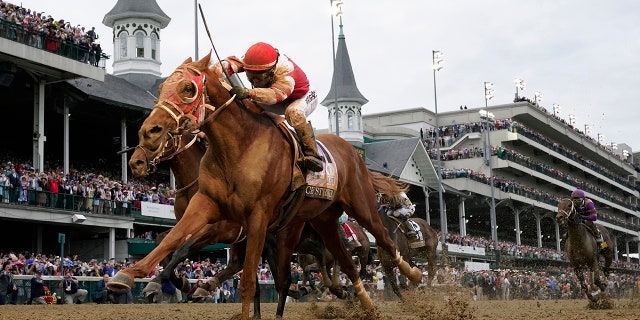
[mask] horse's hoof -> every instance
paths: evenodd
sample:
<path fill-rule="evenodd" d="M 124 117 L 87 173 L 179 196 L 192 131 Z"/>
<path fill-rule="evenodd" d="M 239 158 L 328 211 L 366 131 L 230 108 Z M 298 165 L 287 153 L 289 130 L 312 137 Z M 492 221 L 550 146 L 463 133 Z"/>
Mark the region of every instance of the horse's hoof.
<path fill-rule="evenodd" d="M 113 289 L 129 289 L 133 288 L 134 284 L 134 278 L 122 271 L 117 273 L 111 278 L 107 284 L 108 288 Z"/>
<path fill-rule="evenodd" d="M 161 292 L 162 288 L 162 287 L 161 283 L 152 280 L 147 284 L 143 290 L 143 291 L 147 297 L 149 295 L 152 293 Z"/>
<path fill-rule="evenodd" d="M 192 293 L 192 297 L 197 298 L 202 298 L 207 297 L 210 293 L 206 290 L 202 288 L 197 288 L 193 294 Z"/>
<path fill-rule="evenodd" d="M 417 284 L 421 282 L 422 280 L 422 272 L 416 267 L 412 267 L 410 271 L 410 273 L 408 277 L 411 282 L 415 284 Z"/>

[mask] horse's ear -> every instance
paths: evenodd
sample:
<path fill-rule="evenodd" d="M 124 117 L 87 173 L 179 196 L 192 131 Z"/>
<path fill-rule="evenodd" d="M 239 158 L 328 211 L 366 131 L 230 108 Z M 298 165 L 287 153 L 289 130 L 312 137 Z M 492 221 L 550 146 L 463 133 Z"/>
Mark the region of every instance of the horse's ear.
<path fill-rule="evenodd" d="M 191 57 L 187 58 L 182 64 L 192 63 L 191 62 L 193 61 Z"/>
<path fill-rule="evenodd" d="M 211 49 L 208 54 L 195 63 L 195 67 L 200 70 L 203 70 L 208 69 L 212 51 Z"/>

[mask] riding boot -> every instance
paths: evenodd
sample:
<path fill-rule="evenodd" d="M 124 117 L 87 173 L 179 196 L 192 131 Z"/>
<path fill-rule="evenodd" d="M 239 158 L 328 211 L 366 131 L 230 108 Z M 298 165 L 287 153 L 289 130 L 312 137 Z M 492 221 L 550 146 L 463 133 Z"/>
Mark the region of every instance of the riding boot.
<path fill-rule="evenodd" d="M 323 170 L 323 163 L 318 153 L 315 140 L 313 129 L 310 122 L 297 126 L 294 128 L 300 140 L 304 156 L 301 162 L 302 166 L 314 172 L 318 172 Z"/>
<path fill-rule="evenodd" d="M 414 229 L 413 225 L 411 223 L 408 218 L 405 217 L 402 222 L 403 225 L 405 230 L 405 233 L 410 243 L 411 242 L 418 241 L 417 233 Z"/>
<path fill-rule="evenodd" d="M 608 246 L 608 245 L 604 240 L 602 232 L 596 228 L 597 232 L 598 232 L 596 238 L 598 244 L 599 250 L 603 250 L 607 248 Z"/>

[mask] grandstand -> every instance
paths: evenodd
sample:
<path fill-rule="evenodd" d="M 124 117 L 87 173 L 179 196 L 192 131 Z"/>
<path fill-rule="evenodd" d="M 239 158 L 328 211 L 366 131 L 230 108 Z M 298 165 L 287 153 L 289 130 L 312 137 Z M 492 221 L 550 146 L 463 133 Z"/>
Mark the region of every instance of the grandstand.
<path fill-rule="evenodd" d="M 375 114 L 362 115 L 359 108 L 368 101 L 356 91 L 339 90 L 338 107 L 348 115 L 340 134 L 360 149 L 370 169 L 391 174 L 412 185 L 409 196 L 416 204 L 416 215 L 429 221 L 434 228 L 445 233 L 488 239 L 485 254 L 469 254 L 464 247 L 451 256 L 455 259 L 500 263 L 498 252 L 506 253 L 509 247 L 491 242 L 492 236 L 489 200 L 493 192 L 496 206 L 497 239 L 501 242 L 555 251 L 562 250 L 562 231 L 554 220 L 557 200 L 579 186 L 595 201 L 600 214 L 599 223 L 613 231 L 617 259 L 638 263 L 630 254 L 640 252 L 640 216 L 637 155 L 627 146 L 618 143 L 617 149 L 606 146 L 548 111 L 540 103 L 524 100 L 485 108 L 496 117 L 489 124 L 482 119 L 478 108 L 439 113 L 441 128 L 435 128 L 433 111 L 421 108 Z M 136 66 L 123 63 L 125 57 L 114 55 L 114 63 L 119 63 L 118 76 L 106 74 L 104 68 L 88 64 L 72 56 L 13 39 L 4 32 L 0 37 L 0 93 L 3 99 L 5 117 L 11 121 L 10 134 L 0 141 L 5 159 L 26 159 L 35 172 L 57 172 L 67 176 L 76 172 L 111 175 L 124 185 L 133 183 L 128 176 L 127 155 L 116 153 L 137 143 L 136 131 L 152 106 L 157 86 L 161 79 L 153 69 L 140 81 L 132 73 Z M 170 209 L 161 207 L 162 215 L 147 215 L 136 200 L 115 202 L 112 214 L 99 214 L 61 207 L 39 206 L 34 197 L 23 206 L 0 202 L 0 218 L 7 230 L 0 235 L 0 242 L 9 246 L 4 249 L 27 250 L 34 252 L 72 252 L 83 257 L 129 259 L 143 256 L 154 244 L 136 236 L 149 231 L 160 232 L 174 224 Z M 170 21 L 154 3 L 151 14 L 143 17 L 151 20 L 148 44 L 159 39 L 159 30 Z M 142 187 L 170 182 L 169 170 L 162 166 L 154 181 L 134 182 Z M 157 54 L 140 47 L 138 60 L 144 65 L 158 66 Z M 444 188 L 444 220 L 440 217 L 437 174 L 442 176 Z M 339 41 L 336 59 L 349 59 L 343 37 Z M 118 25 L 118 12 L 111 11 L 105 18 L 111 27 Z M 487 151 L 483 128 L 489 128 L 491 151 Z M 492 165 L 494 189 L 489 184 L 489 160 Z M 333 90 L 322 103 L 332 104 Z M 435 141 L 434 130 L 440 130 L 441 141 Z M 347 72 L 352 72 L 349 61 L 343 61 Z M 436 143 L 440 144 L 441 155 L 436 154 Z M 119 36 L 123 46 L 128 41 Z M 355 81 L 352 74 L 346 78 Z M 65 235 L 63 244 L 60 235 Z"/>

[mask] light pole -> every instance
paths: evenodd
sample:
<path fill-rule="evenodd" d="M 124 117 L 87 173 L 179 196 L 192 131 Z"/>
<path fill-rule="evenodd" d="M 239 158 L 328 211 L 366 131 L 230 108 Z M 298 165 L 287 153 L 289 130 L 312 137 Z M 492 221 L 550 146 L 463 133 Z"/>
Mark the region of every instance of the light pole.
<path fill-rule="evenodd" d="M 490 211 L 491 231 L 491 236 L 495 247 L 497 248 L 498 243 L 497 232 L 497 223 L 496 218 L 494 186 L 493 170 L 490 135 L 488 122 L 489 120 L 493 121 L 495 117 L 492 113 L 485 110 L 480 110 L 479 112 L 481 118 L 485 123 L 486 142 L 487 146 L 485 150 L 486 157 L 489 168 L 491 199 Z M 488 101 L 494 97 L 493 93 L 494 91 L 492 82 L 484 82 L 485 98 L 485 108 L 488 108 Z"/>
<path fill-rule="evenodd" d="M 543 94 L 540 92 L 536 91 L 534 94 L 534 104 L 538 105 L 539 102 L 543 101 L 542 96 L 543 98 Z"/>
<path fill-rule="evenodd" d="M 553 106 L 553 115 L 555 116 L 560 113 L 561 113 L 561 109 L 560 105 L 554 103 Z"/>
<path fill-rule="evenodd" d="M 517 78 L 514 80 L 516 87 L 515 99 L 514 102 L 520 101 L 519 100 L 519 90 L 525 90 L 525 84 L 524 80 Z"/>
<path fill-rule="evenodd" d="M 334 21 L 334 16 L 340 17 L 340 25 L 342 25 L 342 9 L 343 1 L 337 0 L 330 0 L 330 6 L 332 11 L 331 18 L 332 49 L 333 73 L 333 77 L 332 81 L 334 86 L 334 106 L 335 126 L 336 124 L 335 133 L 339 137 L 339 125 L 340 123 L 338 105 L 338 85 L 336 81 L 336 55 L 335 44 Z"/>
<path fill-rule="evenodd" d="M 605 137 L 605 136 L 599 133 L 597 133 L 597 138 L 598 144 L 603 144 Z"/>
<path fill-rule="evenodd" d="M 573 127 L 575 124 L 576 120 L 576 116 L 572 114 L 569 114 L 569 124 Z"/>
<path fill-rule="evenodd" d="M 443 247 L 446 239 L 447 224 L 444 207 L 441 170 L 442 172 L 441 163 L 440 145 L 439 134 L 438 109 L 437 99 L 436 80 L 436 72 L 442 70 L 443 55 L 440 51 L 432 50 L 433 72 L 434 98 L 435 116 L 436 138 L 437 159 L 438 167 L 437 173 L 438 181 L 439 207 L 441 230 L 441 240 Z"/>
<path fill-rule="evenodd" d="M 587 135 L 591 133 L 591 126 L 588 124 L 586 124 L 584 125 L 585 129 L 585 135 Z"/>

